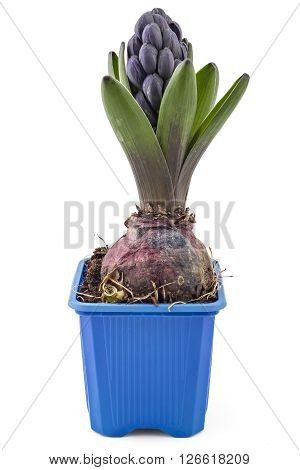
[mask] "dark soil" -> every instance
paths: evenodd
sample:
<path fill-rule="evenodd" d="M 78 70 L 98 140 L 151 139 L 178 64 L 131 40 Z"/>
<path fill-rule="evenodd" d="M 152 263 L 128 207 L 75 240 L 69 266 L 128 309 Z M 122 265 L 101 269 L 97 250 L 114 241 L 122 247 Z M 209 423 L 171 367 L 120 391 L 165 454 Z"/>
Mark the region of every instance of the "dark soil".
<path fill-rule="evenodd" d="M 102 260 L 109 248 L 106 247 L 99 247 L 95 249 L 93 254 L 90 259 L 87 263 L 87 267 L 83 283 L 80 288 L 80 293 L 88 295 L 78 295 L 78 300 L 83 302 L 96 303 L 100 302 L 101 293 L 99 291 L 99 286 L 101 282 L 101 272 Z"/>

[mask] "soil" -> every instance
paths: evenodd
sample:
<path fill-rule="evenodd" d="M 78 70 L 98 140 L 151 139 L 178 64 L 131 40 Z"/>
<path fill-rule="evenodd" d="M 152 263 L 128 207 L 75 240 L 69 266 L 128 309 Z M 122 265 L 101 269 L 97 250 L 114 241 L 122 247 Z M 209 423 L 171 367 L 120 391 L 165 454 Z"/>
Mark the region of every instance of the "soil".
<path fill-rule="evenodd" d="M 93 254 L 89 260 L 86 265 L 86 272 L 85 277 L 80 289 L 80 293 L 77 297 L 79 301 L 93 303 L 97 303 L 101 302 L 101 293 L 99 292 L 99 288 L 102 278 L 101 274 L 102 260 L 109 248 L 105 247 L 99 247 L 94 250 Z M 79 295 L 81 294 L 88 294 L 86 295 Z"/>

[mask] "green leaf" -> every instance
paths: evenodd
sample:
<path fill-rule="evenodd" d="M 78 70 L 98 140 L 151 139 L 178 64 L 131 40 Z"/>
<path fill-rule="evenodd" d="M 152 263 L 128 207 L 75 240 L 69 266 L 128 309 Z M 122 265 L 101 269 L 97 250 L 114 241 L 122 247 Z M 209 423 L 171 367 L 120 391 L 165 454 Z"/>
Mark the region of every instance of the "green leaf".
<path fill-rule="evenodd" d="M 188 58 L 177 67 L 165 92 L 162 100 L 159 115 L 157 130 L 157 137 L 166 159 L 174 186 L 176 185 L 179 174 L 186 152 L 194 119 L 196 108 L 196 79 L 193 64 Z"/>
<path fill-rule="evenodd" d="M 197 107 L 194 121 L 191 134 L 191 137 L 193 137 L 203 121 L 208 114 L 212 108 L 214 106 L 217 94 L 219 81 L 219 75 L 217 67 L 214 63 L 210 63 L 200 69 L 196 75 L 197 91 Z"/>
<path fill-rule="evenodd" d="M 151 125 L 145 114 L 131 94 L 127 89 L 112 77 L 106 75 L 102 82 L 102 98 L 106 113 L 114 131 L 127 156 L 134 175 L 139 193 L 141 205 L 144 209 L 147 203 L 160 203 L 166 206 L 174 200 L 174 194 L 173 187 L 167 165 L 163 154 Z"/>
<path fill-rule="evenodd" d="M 124 54 L 125 52 L 125 44 L 126 43 L 122 42 L 120 47 L 119 56 L 119 77 L 120 81 L 128 90 L 131 94 L 131 90 L 128 78 L 126 73 L 125 58 Z"/>
<path fill-rule="evenodd" d="M 113 51 L 110 51 L 108 55 L 108 71 L 109 75 L 118 80 L 119 80 L 119 71 L 118 58 L 117 54 Z"/>
<path fill-rule="evenodd" d="M 192 62 L 193 60 L 193 48 L 192 43 L 188 42 L 188 57 Z"/>
<path fill-rule="evenodd" d="M 238 79 L 220 101 L 216 105 L 205 119 L 196 133 L 191 143 L 189 152 L 182 167 L 176 190 L 176 199 L 184 203 L 186 199 L 192 175 L 201 157 L 211 142 L 233 111 L 242 97 L 248 85 L 250 77 L 246 74 L 244 74 Z"/>

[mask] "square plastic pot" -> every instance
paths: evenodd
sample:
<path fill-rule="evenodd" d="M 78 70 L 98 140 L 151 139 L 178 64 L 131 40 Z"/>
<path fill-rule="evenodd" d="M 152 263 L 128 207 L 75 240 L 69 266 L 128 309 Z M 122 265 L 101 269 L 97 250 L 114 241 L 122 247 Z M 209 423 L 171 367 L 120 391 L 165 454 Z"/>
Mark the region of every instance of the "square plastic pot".
<path fill-rule="evenodd" d="M 69 306 L 74 309 L 80 318 L 81 340 L 86 397 L 92 430 L 107 436 L 122 436 L 136 429 L 147 428 L 159 429 L 175 437 L 187 437 L 203 430 L 208 400 L 215 315 L 226 305 L 223 287 L 218 291 L 218 298 L 215 302 L 203 304 L 176 304 L 169 312 L 167 304 L 133 304 L 83 303 L 77 300 L 76 296 L 84 277 L 86 260 L 81 260 L 78 266 L 72 286 L 69 302 Z"/>

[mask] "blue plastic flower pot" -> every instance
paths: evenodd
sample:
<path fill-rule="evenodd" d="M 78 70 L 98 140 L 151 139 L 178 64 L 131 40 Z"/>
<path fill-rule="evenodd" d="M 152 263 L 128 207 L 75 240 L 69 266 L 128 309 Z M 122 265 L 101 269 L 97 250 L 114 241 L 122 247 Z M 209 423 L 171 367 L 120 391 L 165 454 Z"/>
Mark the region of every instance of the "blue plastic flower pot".
<path fill-rule="evenodd" d="M 83 303 L 77 300 L 76 295 L 84 277 L 86 260 L 82 260 L 78 266 L 72 286 L 69 304 L 80 316 L 81 339 L 86 396 L 92 430 L 107 436 L 122 436 L 136 429 L 147 428 L 159 429 L 175 437 L 187 437 L 203 430 L 208 400 L 215 314 L 226 305 L 223 288 L 218 291 L 218 300 L 212 303 L 200 304 L 176 304 L 168 312 L 168 304 L 133 304 Z"/>

